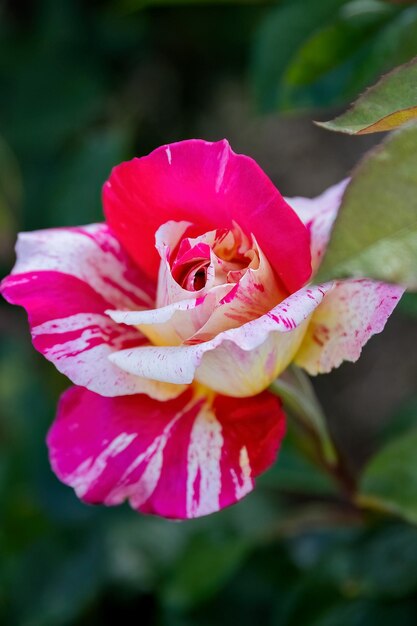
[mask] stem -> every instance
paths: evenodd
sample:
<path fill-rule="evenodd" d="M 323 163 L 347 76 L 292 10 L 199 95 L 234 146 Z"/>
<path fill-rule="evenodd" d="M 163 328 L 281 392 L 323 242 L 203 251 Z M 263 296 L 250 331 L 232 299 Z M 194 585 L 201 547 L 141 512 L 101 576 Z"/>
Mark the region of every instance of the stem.
<path fill-rule="evenodd" d="M 281 377 L 273 382 L 269 390 L 281 397 L 288 412 L 301 422 L 306 429 L 312 434 L 314 434 L 321 448 L 321 454 L 327 465 L 333 465 L 337 464 L 338 454 L 328 433 L 324 413 L 317 398 L 313 386 L 305 374 L 298 369 L 292 368 Z"/>
<path fill-rule="evenodd" d="M 325 470 L 329 472 L 338 483 L 346 496 L 351 502 L 355 492 L 355 482 L 346 468 L 328 432 L 324 413 L 309 379 L 299 368 L 291 367 L 270 386 L 270 391 L 281 398 L 287 411 L 298 423 L 302 425 L 312 441 L 317 452 L 318 460 Z"/>

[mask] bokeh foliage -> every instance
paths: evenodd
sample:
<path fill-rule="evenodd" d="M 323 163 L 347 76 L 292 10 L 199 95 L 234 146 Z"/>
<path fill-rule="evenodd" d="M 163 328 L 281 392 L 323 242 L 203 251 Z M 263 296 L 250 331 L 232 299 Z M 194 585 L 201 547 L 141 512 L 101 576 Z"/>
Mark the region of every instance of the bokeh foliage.
<path fill-rule="evenodd" d="M 255 93 L 260 106 L 266 111 L 280 109 L 289 111 L 300 108 L 320 107 L 331 104 L 339 104 L 351 99 L 373 82 L 375 77 L 396 66 L 407 61 L 417 54 L 417 7 L 398 5 L 380 0 L 296 0 L 280 3 L 264 16 L 256 35 L 252 66 L 252 79 Z"/>
<path fill-rule="evenodd" d="M 87 507 L 78 501 L 72 491 L 57 482 L 48 465 L 45 434 L 53 418 L 57 397 L 68 383 L 32 349 L 23 313 L 2 304 L 0 321 L 4 337 L 0 353 L 0 517 L 0 622 L 12 626 L 103 626 L 136 620 L 145 625 L 181 626 L 259 623 L 274 626 L 413 626 L 417 609 L 417 528 L 404 520 L 415 521 L 415 435 L 417 408 L 415 400 L 398 409 L 377 443 L 362 478 L 362 499 L 374 504 L 364 513 L 349 502 L 309 448 L 304 430 L 293 423 L 277 463 L 259 482 L 259 488 L 239 505 L 211 517 L 180 524 L 137 515 L 125 507 L 113 509 Z M 296 0 L 274 3 L 125 1 L 21 0 L 3 4 L 0 20 L 0 200 L 1 264 L 5 274 L 13 263 L 12 247 L 16 231 L 101 220 L 100 187 L 113 165 L 135 154 L 142 154 L 161 143 L 191 136 L 218 80 L 237 76 L 251 94 L 254 111 L 277 113 L 309 109 L 313 118 L 328 106 L 345 103 L 384 72 L 417 54 L 417 6 L 373 0 Z M 411 295 L 403 309 L 415 315 L 415 301 Z"/>

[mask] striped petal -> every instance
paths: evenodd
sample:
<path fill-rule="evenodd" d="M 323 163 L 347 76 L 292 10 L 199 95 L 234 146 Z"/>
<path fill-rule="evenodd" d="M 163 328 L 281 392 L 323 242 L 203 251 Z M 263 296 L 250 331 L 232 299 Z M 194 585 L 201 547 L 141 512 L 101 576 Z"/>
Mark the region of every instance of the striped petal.
<path fill-rule="evenodd" d="M 355 361 L 359 358 L 362 348 L 373 335 L 382 331 L 388 319 L 404 292 L 403 288 L 397 285 L 382 283 L 364 279 L 353 279 L 336 283 L 331 291 L 314 313 L 300 349 L 295 358 L 296 364 L 306 369 L 309 374 L 327 373 L 332 369 L 337 367 L 344 361 Z"/>
<path fill-rule="evenodd" d="M 2 282 L 1 292 L 9 302 L 23 306 L 28 314 L 34 346 L 63 373 L 75 383 L 106 396 L 131 394 L 145 392 L 157 398 L 173 397 L 182 392 L 182 388 L 140 379 L 122 371 L 109 361 L 108 356 L 115 351 L 137 345 L 144 345 L 148 342 L 136 329 L 116 324 L 104 312 L 111 307 L 142 309 L 154 305 L 154 292 L 151 285 L 134 267 L 107 226 L 102 224 L 94 224 L 86 227 L 56 229 L 20 234 L 17 247 L 17 261 L 12 273 Z"/>
<path fill-rule="evenodd" d="M 253 398 L 242 400 L 204 394 L 203 388 L 191 388 L 174 400 L 158 402 L 144 395 L 106 398 L 74 386 L 62 395 L 57 417 L 48 435 L 50 458 L 53 470 L 64 483 L 73 487 L 80 498 L 89 503 L 116 505 L 128 500 L 133 508 L 140 511 L 178 519 L 198 517 L 214 512 L 239 500 L 253 489 L 255 477 L 273 463 L 285 429 L 285 419 L 278 399 L 267 392 Z"/>
<path fill-rule="evenodd" d="M 255 395 L 267 387 L 289 364 L 298 350 L 307 328 L 308 319 L 331 287 L 331 284 L 303 289 L 292 295 L 266 314 L 237 328 L 221 332 L 211 340 L 195 345 L 167 346 L 162 347 L 152 346 L 125 349 L 114 353 L 110 356 L 111 361 L 124 370 L 135 375 L 156 380 L 178 384 L 189 384 L 195 379 L 219 393 L 236 397 L 241 397 Z"/>

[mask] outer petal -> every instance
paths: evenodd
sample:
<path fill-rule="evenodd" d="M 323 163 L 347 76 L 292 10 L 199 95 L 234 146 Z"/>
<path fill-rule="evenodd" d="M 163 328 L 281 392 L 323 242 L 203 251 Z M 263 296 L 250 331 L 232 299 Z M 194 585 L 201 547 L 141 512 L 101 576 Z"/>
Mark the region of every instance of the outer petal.
<path fill-rule="evenodd" d="M 306 226 L 310 234 L 311 242 L 312 268 L 315 274 L 321 262 L 327 247 L 330 237 L 331 231 L 339 209 L 344 192 L 350 179 L 344 179 L 344 180 L 327 189 L 325 192 L 313 199 L 300 197 L 286 198 L 286 200 L 294 210 Z"/>
<path fill-rule="evenodd" d="M 382 331 L 387 320 L 404 292 L 403 288 L 397 285 L 386 284 L 369 280 L 352 279 L 337 283 L 314 313 L 300 349 L 295 358 L 297 364 L 307 370 L 309 374 L 327 373 L 332 369 L 339 366 L 345 360 L 354 362 L 359 358 L 362 348 L 373 335 Z"/>
<path fill-rule="evenodd" d="M 245 401 L 218 396 L 210 398 L 190 389 L 176 399 L 161 403 L 142 395 L 113 398 L 105 398 L 74 386 L 62 395 L 57 418 L 48 435 L 48 443 L 52 467 L 61 480 L 74 488 L 78 496 L 87 502 L 116 505 L 128 499 L 134 509 L 171 518 L 191 518 L 214 512 L 237 501 L 253 489 L 255 477 L 273 463 L 284 432 L 284 416 L 278 399 L 267 392 Z"/>
<path fill-rule="evenodd" d="M 153 346 L 128 349 L 115 353 L 110 357 L 113 362 L 126 371 L 147 378 L 179 384 L 190 383 L 195 379 L 217 392 L 236 397 L 250 396 L 258 393 L 267 387 L 289 364 L 298 350 L 307 327 L 307 320 L 331 287 L 331 283 L 326 285 L 303 289 L 289 297 L 265 315 L 239 327 L 220 333 L 212 340 L 196 345 L 160 347 Z"/>
<path fill-rule="evenodd" d="M 115 324 L 104 312 L 109 308 L 120 307 L 136 309 L 151 306 L 153 302 L 153 290 L 149 282 L 138 273 L 106 225 L 95 224 L 81 228 L 57 229 L 20 234 L 17 247 L 17 262 L 11 275 L 3 281 L 1 289 L 4 296 L 9 302 L 23 306 L 28 313 L 34 345 L 49 360 L 75 383 L 107 396 L 144 392 L 159 398 L 172 397 L 182 392 L 181 388 L 139 379 L 115 367 L 107 358 L 113 351 L 147 342 L 137 330 Z"/>
<path fill-rule="evenodd" d="M 200 140 L 189 140 L 161 147 L 145 157 L 124 163 L 113 169 L 110 179 L 104 186 L 103 197 L 106 219 L 124 246 L 139 265 L 151 276 L 156 278 L 160 260 L 154 246 L 154 235 L 160 225 L 170 220 L 192 222 L 203 233 L 216 228 L 231 228 L 233 220 L 249 235 L 253 233 L 259 245 L 289 293 L 296 291 L 306 283 L 311 273 L 309 242 L 308 232 L 269 179 L 254 161 L 248 157 L 235 154 L 226 141 L 211 143 Z"/>

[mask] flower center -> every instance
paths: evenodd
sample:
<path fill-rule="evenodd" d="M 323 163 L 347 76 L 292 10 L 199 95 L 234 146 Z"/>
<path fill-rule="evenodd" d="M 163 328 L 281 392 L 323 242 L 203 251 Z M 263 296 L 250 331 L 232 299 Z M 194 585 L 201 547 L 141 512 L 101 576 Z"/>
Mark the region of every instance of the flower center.
<path fill-rule="evenodd" d="M 223 284 L 237 283 L 250 266 L 255 270 L 259 264 L 259 257 L 248 237 L 244 235 L 238 226 L 234 226 L 233 229 L 216 229 L 196 238 L 184 238 L 179 245 L 170 260 L 172 275 L 179 286 L 188 291 L 195 292 L 203 290 L 206 286 L 211 287 Z"/>
<path fill-rule="evenodd" d="M 193 265 L 186 272 L 183 278 L 179 277 L 176 279 L 179 285 L 185 289 L 189 291 L 199 291 L 205 287 L 207 282 L 207 274 L 210 263 L 208 261 L 204 261 L 204 262 Z"/>

